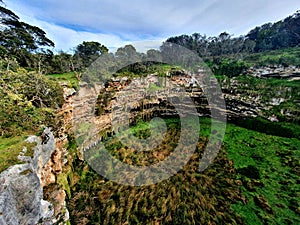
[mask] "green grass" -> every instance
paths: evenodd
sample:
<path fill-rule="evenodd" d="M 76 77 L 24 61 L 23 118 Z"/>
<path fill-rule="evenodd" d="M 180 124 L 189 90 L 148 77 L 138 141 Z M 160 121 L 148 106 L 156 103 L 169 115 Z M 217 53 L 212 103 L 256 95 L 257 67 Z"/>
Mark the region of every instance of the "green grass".
<path fill-rule="evenodd" d="M 203 224 L 247 224 L 251 225 L 264 224 L 300 224 L 300 190 L 299 185 L 300 153 L 299 149 L 300 143 L 299 138 L 292 138 L 282 137 L 279 129 L 272 135 L 254 130 L 245 128 L 228 123 L 222 149 L 212 165 L 208 169 L 201 173 L 196 170 L 211 131 L 211 118 L 200 118 L 200 134 L 196 152 L 186 166 L 175 175 L 167 180 L 155 185 L 140 187 L 128 187 L 111 182 L 98 175 L 84 163 L 76 167 L 74 177 L 77 177 L 78 183 L 71 187 L 73 197 L 69 201 L 70 210 L 72 221 L 76 224 L 120 224 L 124 223 L 135 224 L 192 224 L 196 223 Z M 140 166 L 155 163 L 164 159 L 175 146 L 178 139 L 180 124 L 178 119 L 165 119 L 168 129 L 165 139 L 160 146 L 149 153 L 137 153 L 126 147 L 119 141 L 113 137 L 106 139 L 105 145 L 109 152 L 123 162 Z M 132 133 L 140 138 L 147 138 L 149 126 L 147 122 L 140 121 L 130 129 Z M 294 128 L 290 132 L 297 131 L 297 124 Z"/>
<path fill-rule="evenodd" d="M 264 133 L 244 128 L 228 123 L 224 140 L 224 148 L 232 162 L 236 171 L 236 180 L 241 182 L 241 189 L 242 193 L 245 198 L 245 202 L 239 202 L 232 205 L 233 211 L 243 217 L 247 224 L 296 224 L 300 223 L 300 188 L 299 186 L 300 152 L 299 148 L 300 144 L 300 140 L 296 138 L 289 138 L 271 135 Z M 208 136 L 210 119 L 201 119 L 202 134 Z M 257 198 L 265 199 L 266 206 L 262 206 Z"/>
<path fill-rule="evenodd" d="M 258 65 L 262 66 L 273 65 L 280 65 L 278 64 L 285 65 L 289 65 L 300 66 L 300 50 L 299 46 L 294 48 L 289 48 L 277 50 L 262 52 L 264 53 L 255 53 L 244 56 L 244 60 L 253 66 L 257 66 Z"/>
<path fill-rule="evenodd" d="M 273 50 L 256 53 L 247 53 L 233 54 L 214 57 L 216 59 L 220 59 L 224 58 L 229 59 L 237 59 L 242 60 L 248 64 L 250 66 L 267 66 L 274 65 L 295 66 L 300 66 L 300 47 L 294 47 L 292 48 L 286 48 L 277 50 Z M 214 59 L 211 57 L 207 57 L 206 60 L 208 61 Z"/>
<path fill-rule="evenodd" d="M 206 139 L 202 137 L 199 141 L 196 151 L 187 165 L 175 175 L 164 181 L 157 184 L 139 187 L 133 187 L 121 185 L 115 183 L 107 180 L 97 174 L 84 163 L 76 166 L 74 174 L 78 181 L 77 184 L 71 187 L 72 193 L 72 197 L 68 202 L 72 223 L 77 224 L 196 224 L 208 224 L 208 222 L 215 224 L 227 223 L 228 224 L 241 224 L 242 222 L 239 217 L 232 213 L 230 206 L 239 195 L 238 187 L 234 185 L 232 174 L 229 171 L 231 166 L 223 151 L 220 154 L 215 164 L 203 173 L 197 172 L 200 156 L 206 143 Z M 127 148 L 121 143 L 113 137 L 106 140 L 106 149 L 113 155 L 120 160 L 128 164 L 137 165 L 147 165 L 156 163 L 164 159 L 176 146 L 179 136 L 180 121 L 177 119 L 166 119 L 167 130 L 165 140 L 156 148 L 148 152 L 140 153 L 134 152 L 131 148 Z M 133 134 L 142 138 L 147 138 L 148 135 L 140 135 L 135 133 L 139 132 L 146 133 L 150 125 L 145 122 L 140 122 L 130 129 Z M 193 127 L 193 121 L 189 121 Z M 93 155 L 96 161 L 97 156 Z"/>
<path fill-rule="evenodd" d="M 31 144 L 26 142 L 25 141 L 27 137 L 26 135 L 22 136 L 17 136 L 9 138 L 6 138 L 0 137 L 0 172 L 4 171 L 5 170 L 9 167 L 13 165 L 22 163 L 16 158 L 25 146 L 27 149 L 25 156 L 28 156 L 33 157 L 33 147 L 35 146 L 35 142 Z"/>
<path fill-rule="evenodd" d="M 300 153 L 299 148 L 300 144 L 300 140 L 295 138 L 286 138 L 269 135 L 231 125 L 227 129 L 226 137 L 224 141 L 229 158 L 233 160 L 235 169 L 245 168 L 250 165 L 257 169 L 260 175 L 261 179 L 259 179 L 263 186 L 256 186 L 251 184 L 252 180 L 243 174 L 238 174 L 242 180 L 243 184 L 243 193 L 249 201 L 245 206 L 245 210 L 238 205 L 232 206 L 236 211 L 244 216 L 246 221 L 251 218 L 255 218 L 252 214 L 257 211 L 256 217 L 261 220 L 261 224 L 265 223 L 272 224 L 295 224 L 300 222 L 299 212 L 300 202 L 299 173 L 300 163 L 299 165 Z M 272 209 L 273 213 L 266 212 L 266 209 L 259 208 L 254 202 L 253 198 L 259 196 L 264 196 Z M 295 199 L 296 205 L 291 201 Z M 247 212 L 251 209 L 251 213 Z M 256 223 L 248 223 L 251 224 L 258 224 Z M 294 207 L 296 209 L 290 209 Z"/>
<path fill-rule="evenodd" d="M 131 78 L 140 77 L 144 77 L 150 74 L 154 74 L 155 73 L 160 77 L 165 77 L 169 72 L 169 74 L 176 71 L 182 70 L 182 68 L 180 66 L 170 65 L 163 63 L 146 64 L 144 63 L 138 63 L 131 66 L 130 66 L 120 69 L 122 70 L 117 71 L 116 75 L 122 77 L 126 76 L 127 77 Z M 136 65 L 140 65 L 139 67 L 135 68 Z"/>
<path fill-rule="evenodd" d="M 70 73 L 57 74 L 53 74 L 45 75 L 48 77 L 54 79 L 59 82 L 66 82 L 68 83 L 68 87 L 78 89 L 79 82 L 77 78 L 76 77 L 74 72 L 68 72 Z"/>

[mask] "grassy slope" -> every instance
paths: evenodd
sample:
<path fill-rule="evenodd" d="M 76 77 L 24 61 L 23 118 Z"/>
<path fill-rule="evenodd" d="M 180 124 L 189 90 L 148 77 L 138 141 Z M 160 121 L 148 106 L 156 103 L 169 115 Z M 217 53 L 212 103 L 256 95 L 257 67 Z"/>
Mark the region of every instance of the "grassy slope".
<path fill-rule="evenodd" d="M 129 222 L 131 224 L 198 224 L 242 223 L 254 225 L 259 224 L 296 224 L 300 222 L 299 211 L 300 190 L 299 185 L 299 153 L 300 140 L 295 138 L 287 138 L 247 129 L 228 123 L 224 140 L 224 146 L 213 164 L 203 174 L 195 171 L 201 153 L 210 131 L 210 118 L 201 118 L 200 123 L 201 133 L 197 152 L 188 165 L 176 175 L 165 181 L 158 184 L 139 188 L 133 188 L 125 187 L 103 179 L 86 166 L 78 169 L 75 176 L 80 181 L 72 189 L 73 197 L 70 202 L 71 213 L 73 222 L 77 223 L 106 224 L 116 224 Z M 153 154 L 142 155 L 134 153 L 129 149 L 124 148 L 120 142 L 109 139 L 106 146 L 112 155 L 129 164 L 145 165 L 149 160 L 153 162 Z M 148 136 L 146 123 L 141 123 L 131 130 L 141 137 Z M 173 129 L 162 147 L 162 150 L 170 150 L 176 134 Z M 169 124 L 174 124 L 177 119 L 171 120 Z M 85 209 L 88 204 L 89 210 Z"/>
<path fill-rule="evenodd" d="M 76 89 L 78 88 L 79 81 L 78 80 L 76 77 L 74 72 L 68 72 L 70 73 L 56 74 L 52 74 L 46 75 L 46 76 L 55 80 L 59 82 L 66 82 L 70 88 L 72 87 Z"/>
<path fill-rule="evenodd" d="M 6 169 L 12 165 L 22 163 L 16 158 L 23 149 L 23 147 L 26 147 L 27 149 L 25 156 L 33 156 L 33 147 L 36 145 L 33 143 L 31 144 L 24 141 L 27 137 L 27 135 L 21 135 L 23 136 L 18 136 L 7 138 L 0 137 L 0 172 L 4 171 Z"/>
<path fill-rule="evenodd" d="M 287 48 L 276 50 L 262 52 L 256 53 L 245 53 L 235 54 L 225 55 L 214 57 L 209 57 L 205 60 L 212 60 L 213 58 L 218 59 L 225 59 L 223 58 L 238 60 L 242 60 L 248 64 L 250 66 L 261 66 L 278 65 L 282 65 L 286 66 L 289 65 L 296 66 L 300 66 L 300 47 L 296 47 L 292 48 Z"/>
<path fill-rule="evenodd" d="M 300 47 L 296 47 L 294 48 L 280 49 L 278 50 L 268 51 L 260 53 L 255 53 L 244 56 L 244 60 L 250 64 L 250 65 L 254 66 L 261 65 L 259 66 L 274 65 L 282 64 L 285 65 L 289 65 L 300 66 Z"/>
<path fill-rule="evenodd" d="M 72 197 L 69 202 L 69 206 L 71 217 L 71 221 L 75 224 L 191 224 L 205 224 L 209 221 L 213 224 L 227 223 L 228 224 L 242 224 L 241 219 L 233 213 L 229 205 L 237 200 L 239 194 L 238 187 L 234 185 L 233 174 L 229 172 L 231 167 L 229 161 L 222 150 L 219 156 L 216 163 L 203 173 L 198 173 L 199 157 L 205 145 L 206 138 L 202 137 L 195 154 L 187 165 L 175 175 L 168 179 L 155 185 L 136 187 L 131 187 L 117 184 L 113 182 L 109 181 L 98 175 L 85 164 L 77 165 L 75 168 L 74 179 L 78 180 L 77 184 L 72 187 Z M 167 122 L 169 127 L 165 139 L 159 147 L 149 152 L 141 153 L 137 153 L 126 147 L 113 138 L 109 138 L 106 143 L 106 147 L 112 155 L 124 162 L 135 165 L 146 165 L 160 161 L 167 157 L 174 148 L 179 135 L 178 120 L 170 118 Z M 133 133 L 140 137 L 146 138 L 148 135 L 147 125 L 142 122 L 132 129 Z M 97 156 L 93 159 L 97 160 Z"/>
<path fill-rule="evenodd" d="M 234 212 L 242 216 L 248 224 L 295 224 L 300 223 L 300 188 L 299 186 L 300 152 L 299 148 L 300 144 L 300 140 L 295 138 L 289 138 L 271 135 L 247 129 L 231 124 L 227 124 L 226 134 L 224 140 L 224 147 L 236 170 L 236 179 L 241 181 L 241 190 L 246 199 L 246 204 L 241 201 L 231 206 Z M 201 119 L 202 134 L 208 135 L 210 119 Z"/>

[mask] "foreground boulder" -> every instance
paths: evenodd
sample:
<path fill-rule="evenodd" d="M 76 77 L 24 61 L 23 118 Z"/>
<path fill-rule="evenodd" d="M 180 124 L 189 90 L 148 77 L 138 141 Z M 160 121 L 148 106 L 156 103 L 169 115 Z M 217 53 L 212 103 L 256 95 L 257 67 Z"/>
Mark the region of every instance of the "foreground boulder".
<path fill-rule="evenodd" d="M 53 216 L 54 212 L 52 205 L 43 199 L 43 189 L 40 176 L 42 167 L 50 160 L 52 154 L 55 150 L 55 140 L 53 135 L 49 128 L 46 128 L 42 136 L 42 140 L 36 136 L 32 136 L 27 139 L 27 141 L 33 143 L 33 142 L 38 143 L 34 149 L 34 154 L 33 158 L 27 157 L 23 159 L 26 163 L 12 166 L 0 174 L 0 224 L 16 225 L 25 224 L 51 224 L 51 217 Z M 20 155 L 19 159 L 22 160 Z"/>

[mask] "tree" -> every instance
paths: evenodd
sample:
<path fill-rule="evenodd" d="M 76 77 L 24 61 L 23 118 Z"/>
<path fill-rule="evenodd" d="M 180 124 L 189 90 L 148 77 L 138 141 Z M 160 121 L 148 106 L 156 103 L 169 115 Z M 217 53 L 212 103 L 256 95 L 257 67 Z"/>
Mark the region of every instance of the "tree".
<path fill-rule="evenodd" d="M 141 63 L 140 62 L 142 58 L 142 55 L 136 51 L 135 47 L 131 45 L 125 45 L 124 47 L 118 48 L 115 54 L 115 56 L 118 62 L 118 67 L 122 67 L 119 72 L 130 72 L 138 74 L 143 71 L 145 70 L 145 65 L 144 65 Z"/>
<path fill-rule="evenodd" d="M 103 54 L 108 52 L 108 48 L 105 46 L 97 42 L 93 41 L 89 41 L 87 42 L 85 41 L 81 44 L 80 44 L 76 47 L 74 57 L 77 62 L 78 64 L 79 62 L 79 69 L 87 68 L 88 67 L 99 57 Z"/>
<path fill-rule="evenodd" d="M 52 70 L 51 73 L 63 73 L 67 72 L 74 71 L 73 58 L 74 57 L 70 54 L 66 53 L 62 51 L 59 52 L 59 53 L 53 56 L 51 63 Z"/>
<path fill-rule="evenodd" d="M 219 60 L 215 60 L 211 66 L 211 68 L 214 74 L 219 75 L 225 75 L 229 77 L 234 77 L 240 75 L 244 73 L 248 67 L 248 65 L 244 62 L 239 60 L 227 59 L 223 59 Z"/>
<path fill-rule="evenodd" d="M 168 38 L 166 42 L 177 44 L 197 52 L 202 57 L 207 57 L 211 56 L 216 57 L 224 55 L 240 53 L 247 53 L 258 52 L 283 48 L 299 46 L 300 40 L 300 11 L 297 12 L 283 20 L 275 23 L 267 23 L 261 26 L 258 26 L 251 30 L 249 32 L 246 36 L 234 37 L 232 39 L 231 35 L 226 32 L 222 32 L 218 37 L 207 37 L 198 33 L 195 33 L 191 35 L 182 35 Z M 168 47 L 166 43 L 164 47 Z"/>
<path fill-rule="evenodd" d="M 283 48 L 299 46 L 300 40 L 300 11 L 297 12 L 283 20 L 275 23 L 267 23 L 259 27 L 257 27 L 250 31 L 246 36 L 247 40 L 255 41 L 255 46 L 254 51 L 259 52 L 269 50 L 273 50 Z"/>
<path fill-rule="evenodd" d="M 157 50 L 153 49 L 149 49 L 151 50 L 148 50 L 146 56 L 145 55 L 145 60 L 147 60 L 151 62 L 161 62 L 162 60 L 161 52 Z"/>
<path fill-rule="evenodd" d="M 9 60 L 12 58 L 16 58 L 20 65 L 25 67 L 29 65 L 31 59 L 30 54 L 38 49 L 43 46 L 54 47 L 54 43 L 46 37 L 46 33 L 38 27 L 19 21 L 19 17 L 9 9 L 0 6 L 0 45 L 2 46 L 1 51 L 2 58 Z"/>
<path fill-rule="evenodd" d="M 33 57 L 34 64 L 29 66 L 34 69 L 40 74 L 46 74 L 52 71 L 52 64 L 54 56 L 53 52 L 48 49 L 42 49 L 40 50 L 31 56 L 32 59 Z"/>
<path fill-rule="evenodd" d="M 139 55 L 136 50 L 134 46 L 130 45 L 125 45 L 124 47 L 118 48 L 115 54 L 117 58 L 124 59 L 125 63 L 128 59 L 130 61 L 134 61 L 139 58 Z"/>

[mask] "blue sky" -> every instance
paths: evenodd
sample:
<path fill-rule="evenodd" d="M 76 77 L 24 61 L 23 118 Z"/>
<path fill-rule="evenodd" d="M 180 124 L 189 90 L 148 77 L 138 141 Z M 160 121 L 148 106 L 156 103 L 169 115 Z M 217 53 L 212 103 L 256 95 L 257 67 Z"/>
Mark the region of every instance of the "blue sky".
<path fill-rule="evenodd" d="M 251 29 L 258 25 L 261 25 L 267 22 L 274 22 L 284 18 L 300 9 L 300 0 L 250 0 L 246 1 L 240 0 L 129 0 L 17 0 L 4 0 L 7 7 L 16 13 L 23 21 L 42 28 L 50 39 L 54 41 L 56 45 L 55 50 L 71 51 L 76 46 L 84 41 L 98 41 L 108 47 L 113 51 L 117 48 L 129 44 L 134 44 L 138 50 L 143 51 L 145 47 L 152 48 L 159 46 L 162 41 L 171 36 L 183 34 L 191 34 L 196 32 L 210 36 L 219 34 L 224 31 L 226 31 L 234 36 L 245 34 Z"/>

